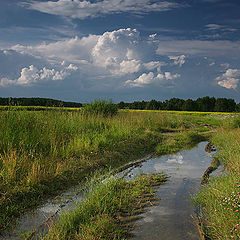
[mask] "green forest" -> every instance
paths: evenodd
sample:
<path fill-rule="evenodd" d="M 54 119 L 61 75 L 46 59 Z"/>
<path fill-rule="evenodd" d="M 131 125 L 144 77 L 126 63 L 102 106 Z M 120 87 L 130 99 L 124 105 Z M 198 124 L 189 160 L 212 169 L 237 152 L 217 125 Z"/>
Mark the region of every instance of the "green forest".
<path fill-rule="evenodd" d="M 210 97 L 206 96 L 206 97 L 199 98 L 195 100 L 189 99 L 186 100 L 177 98 L 173 98 L 169 100 L 163 101 L 152 100 L 150 101 L 137 101 L 130 103 L 120 102 L 117 106 L 121 109 L 133 109 L 160 110 L 167 110 L 186 111 L 190 111 L 213 112 L 239 112 L 240 110 L 240 103 L 236 104 L 235 100 L 226 98 L 220 98 Z"/>
<path fill-rule="evenodd" d="M 10 98 L 12 97 L 6 98 L 1 98 L 0 96 L 0 105 L 3 106 L 36 106 L 55 107 L 82 107 L 82 105 L 81 103 L 73 102 L 66 102 L 61 100 L 57 100 L 48 98 Z"/>
<path fill-rule="evenodd" d="M 164 110 L 187 111 L 214 112 L 240 112 L 240 103 L 237 104 L 234 99 L 222 98 L 218 98 L 206 96 L 206 97 L 199 98 L 195 100 L 189 99 L 186 100 L 178 98 L 172 98 L 168 100 L 162 101 L 155 100 L 145 101 L 124 102 L 122 101 L 116 104 L 119 109 L 128 109 L 151 110 Z M 0 98 L 0 106 L 33 106 L 56 107 L 82 107 L 84 104 L 76 102 L 67 102 L 65 101 L 46 98 Z"/>

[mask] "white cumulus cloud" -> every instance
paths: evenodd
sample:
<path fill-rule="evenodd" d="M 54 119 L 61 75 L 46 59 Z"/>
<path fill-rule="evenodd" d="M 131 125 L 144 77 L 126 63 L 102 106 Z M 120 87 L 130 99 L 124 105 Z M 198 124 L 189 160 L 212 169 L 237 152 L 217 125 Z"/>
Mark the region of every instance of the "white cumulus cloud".
<path fill-rule="evenodd" d="M 185 55 L 182 55 L 178 56 L 169 56 L 169 59 L 174 61 L 175 66 L 176 65 L 179 65 L 181 67 L 185 62 L 186 55 L 185 57 Z"/>
<path fill-rule="evenodd" d="M 141 67 L 140 61 L 138 60 L 132 59 L 134 60 L 129 60 L 127 61 L 123 60 L 120 64 L 120 72 L 124 73 L 124 74 L 128 73 L 132 73 L 139 72 L 139 71 Z"/>
<path fill-rule="evenodd" d="M 143 87 L 147 85 L 153 84 L 161 86 L 171 86 L 172 84 L 172 82 L 168 80 L 172 80 L 180 77 L 180 74 L 171 74 L 170 72 L 160 73 L 159 73 L 155 76 L 153 72 L 148 72 L 150 73 L 144 73 L 134 80 L 128 80 L 125 82 L 125 86 L 134 87 Z"/>
<path fill-rule="evenodd" d="M 180 74 L 175 73 L 177 74 L 173 74 L 170 72 L 165 72 L 165 78 L 168 80 L 172 80 L 180 77 Z"/>
<path fill-rule="evenodd" d="M 240 80 L 240 70 L 238 69 L 227 69 L 225 73 L 215 79 L 218 81 L 218 85 L 219 85 L 225 88 L 230 89 L 236 89 Z"/>
<path fill-rule="evenodd" d="M 155 12 L 168 11 L 177 8 L 183 7 L 185 5 L 166 0 L 164 1 L 140 0 L 103 0 L 93 2 L 85 0 L 59 0 L 57 1 L 36 1 L 26 2 L 22 4 L 22 5 L 35 10 L 46 13 L 56 15 L 67 16 L 67 17 L 83 19 L 90 17 L 92 18 L 100 16 L 105 14 L 116 14 L 125 12 L 129 12 L 139 14 L 145 14 L 151 12 Z"/>
<path fill-rule="evenodd" d="M 161 72 L 161 67 L 166 65 L 166 63 L 157 61 L 153 61 L 145 63 L 142 65 L 148 70 L 158 69 L 156 70 L 159 72 Z"/>
<path fill-rule="evenodd" d="M 38 45 L 29 46 L 17 45 L 10 48 L 22 54 L 26 54 L 31 55 L 38 58 L 43 58 L 51 62 L 58 62 L 67 61 L 75 63 L 86 63 L 91 61 L 91 50 L 96 44 L 98 40 L 99 36 L 93 35 L 88 35 L 90 36 L 80 38 L 76 36 L 76 37 L 58 41 L 51 43 L 42 43 Z"/>
<path fill-rule="evenodd" d="M 23 68 L 21 72 L 21 76 L 17 79 L 16 84 L 23 85 L 27 85 L 32 83 L 35 82 L 40 79 L 39 70 L 35 67 L 32 65 L 30 66 L 28 67 L 30 68 Z"/>
<path fill-rule="evenodd" d="M 16 83 L 16 81 L 14 80 L 12 80 L 6 77 L 2 77 L 4 78 L 0 78 L 0 86 L 3 87 L 10 85 L 12 85 Z"/>
<path fill-rule="evenodd" d="M 110 32 L 106 32 L 98 38 L 97 44 L 93 47 L 92 51 L 92 55 L 95 63 L 101 66 L 106 67 L 112 67 L 112 65 L 117 64 L 118 64 L 124 60 L 137 58 L 135 52 L 134 54 L 134 49 L 137 45 L 140 39 L 139 38 L 139 32 L 135 29 L 128 28 L 126 29 L 121 29 L 114 31 Z"/>
<path fill-rule="evenodd" d="M 13 80 L 6 78 L 1 78 L 0 82 L 0 86 L 15 85 L 30 85 L 39 81 L 49 81 L 53 80 L 54 81 L 58 80 L 62 80 L 69 76 L 69 74 L 70 76 L 72 71 L 76 71 L 78 68 L 72 64 L 70 64 L 70 65 L 61 70 L 49 69 L 45 67 L 39 70 L 38 68 L 33 65 L 28 66 L 30 67 L 25 67 L 21 70 L 20 77 L 14 80 Z"/>
<path fill-rule="evenodd" d="M 181 76 L 178 74 L 172 74 L 174 66 L 182 66 L 185 62 L 185 54 L 171 55 L 167 54 L 163 57 L 159 56 L 156 52 L 158 45 L 158 41 L 147 38 L 143 38 L 136 29 L 127 28 L 106 32 L 100 35 L 91 35 L 83 37 L 76 37 L 57 41 L 49 43 L 44 42 L 40 44 L 27 46 L 19 45 L 15 45 L 9 49 L 23 56 L 29 56 L 33 59 L 38 59 L 38 61 L 26 63 L 20 67 L 14 75 L 8 75 L 10 79 L 18 79 L 14 84 L 25 85 L 29 85 L 41 81 L 62 80 L 69 76 L 71 71 L 75 71 L 72 80 L 81 83 L 81 86 L 94 87 L 99 87 L 99 81 L 110 88 L 121 88 L 128 79 L 138 79 L 131 85 L 146 85 L 148 81 L 161 84 L 159 86 L 167 86 L 170 81 Z M 159 61 L 166 58 L 167 55 L 174 63 Z M 167 72 L 164 68 L 164 73 L 162 73 L 162 67 L 167 68 L 168 66 L 172 67 Z M 4 72 L 0 77 L 8 77 Z M 20 78 L 17 74 L 21 73 Z M 150 72 L 154 75 L 152 78 Z"/>

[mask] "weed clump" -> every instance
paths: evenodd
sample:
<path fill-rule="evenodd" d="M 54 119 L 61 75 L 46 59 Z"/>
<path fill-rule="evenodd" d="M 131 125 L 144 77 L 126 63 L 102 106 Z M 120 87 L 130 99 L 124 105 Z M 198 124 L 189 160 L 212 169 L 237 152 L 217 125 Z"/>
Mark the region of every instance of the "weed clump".
<path fill-rule="evenodd" d="M 86 114 L 96 115 L 100 115 L 104 117 L 113 116 L 117 114 L 118 110 L 117 105 L 112 102 L 112 100 L 107 101 L 105 100 L 96 100 L 90 103 L 91 104 L 86 104 L 83 109 L 83 113 Z"/>

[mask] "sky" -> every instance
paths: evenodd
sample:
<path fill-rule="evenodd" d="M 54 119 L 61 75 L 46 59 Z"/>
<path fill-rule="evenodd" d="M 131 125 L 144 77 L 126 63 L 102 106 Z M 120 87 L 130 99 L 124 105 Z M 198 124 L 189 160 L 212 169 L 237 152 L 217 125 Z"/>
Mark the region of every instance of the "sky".
<path fill-rule="evenodd" d="M 175 97 L 184 99 L 208 96 L 232 98 L 238 103 L 240 99 L 240 0 L 234 0 L 10 0 L 0 0 L 0 97 L 44 97 L 70 101 L 87 102 L 97 99 L 111 99 L 115 102 L 123 101 L 127 102 L 156 99 L 161 101 Z"/>

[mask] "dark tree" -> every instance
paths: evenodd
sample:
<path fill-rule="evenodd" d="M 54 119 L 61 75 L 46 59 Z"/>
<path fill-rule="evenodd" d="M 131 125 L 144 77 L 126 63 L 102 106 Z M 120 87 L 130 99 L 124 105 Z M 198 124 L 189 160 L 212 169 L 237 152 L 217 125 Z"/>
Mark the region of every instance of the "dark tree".
<path fill-rule="evenodd" d="M 55 107 L 82 107 L 82 105 L 81 103 L 71 102 L 66 102 L 59 100 L 44 98 L 0 98 L 0 105 L 5 106 L 10 106 L 8 105 L 15 106 L 38 106 Z"/>
<path fill-rule="evenodd" d="M 215 108 L 215 104 L 216 100 L 214 97 L 209 98 L 211 97 L 205 96 L 207 97 L 199 98 L 197 99 L 196 102 L 198 106 L 197 107 L 198 111 L 207 112 L 213 112 Z"/>
<path fill-rule="evenodd" d="M 223 98 L 219 98 L 217 99 L 216 100 L 215 107 L 215 111 L 218 112 L 234 112 L 236 109 L 236 104 L 234 100 L 232 99 Z"/>
<path fill-rule="evenodd" d="M 182 110 L 185 111 L 197 111 L 198 109 L 197 110 L 197 105 L 196 101 L 195 101 L 191 99 L 187 99 L 183 104 L 182 106 Z"/>
<path fill-rule="evenodd" d="M 174 110 L 178 111 L 182 110 L 182 107 L 185 101 L 182 99 L 176 98 L 172 98 L 172 99 L 165 101 L 165 109 L 168 110 Z"/>
<path fill-rule="evenodd" d="M 154 100 L 151 100 L 151 101 L 147 103 L 145 109 L 150 110 L 159 110 L 160 109 L 160 105 L 158 101 Z"/>

